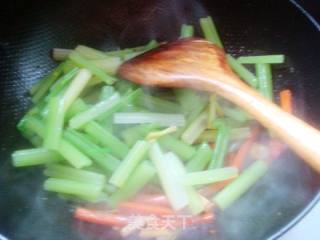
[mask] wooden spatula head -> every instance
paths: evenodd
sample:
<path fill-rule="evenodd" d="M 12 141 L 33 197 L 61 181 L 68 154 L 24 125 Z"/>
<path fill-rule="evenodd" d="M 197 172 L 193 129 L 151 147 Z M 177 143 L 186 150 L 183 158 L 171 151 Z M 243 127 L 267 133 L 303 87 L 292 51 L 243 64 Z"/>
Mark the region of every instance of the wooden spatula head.
<path fill-rule="evenodd" d="M 201 79 L 205 79 L 227 81 L 231 81 L 225 77 L 232 75 L 233 78 L 238 78 L 232 71 L 227 63 L 224 51 L 217 46 L 203 39 L 192 38 L 188 38 L 165 44 L 153 50 L 147 52 L 139 56 L 124 63 L 119 70 L 119 74 L 124 78 L 139 84 L 166 87 L 189 87 L 201 90 L 206 90 L 206 86 L 203 86 Z"/>

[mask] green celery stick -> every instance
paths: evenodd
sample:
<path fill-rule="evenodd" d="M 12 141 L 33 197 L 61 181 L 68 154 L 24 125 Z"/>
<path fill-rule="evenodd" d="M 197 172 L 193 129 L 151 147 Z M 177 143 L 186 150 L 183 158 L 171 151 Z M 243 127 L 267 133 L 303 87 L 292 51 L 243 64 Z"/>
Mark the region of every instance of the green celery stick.
<path fill-rule="evenodd" d="M 285 56 L 281 54 L 277 55 L 271 55 L 253 56 L 246 56 L 240 57 L 236 60 L 240 63 L 243 64 L 279 64 L 284 63 L 285 59 Z"/>
<path fill-rule="evenodd" d="M 98 142 L 104 146 L 110 148 L 111 153 L 115 155 L 117 157 L 121 159 L 123 159 L 128 154 L 129 150 L 128 146 L 119 139 L 109 132 L 96 122 L 92 121 L 85 125 L 84 130 L 87 134 L 93 138 L 97 139 Z"/>
<path fill-rule="evenodd" d="M 14 166 L 17 167 L 21 167 L 32 166 L 36 165 L 45 164 L 62 160 L 62 156 L 55 151 L 46 149 L 44 148 L 35 148 L 31 149 L 19 150 L 12 153 L 12 161 Z"/>
<path fill-rule="evenodd" d="M 79 169 L 85 167 L 89 166 L 93 163 L 92 162 L 88 157 L 78 150 L 75 146 L 65 139 L 62 139 L 60 142 L 59 146 L 58 151 L 72 166 Z"/>
<path fill-rule="evenodd" d="M 150 162 L 145 161 L 145 162 L 140 163 L 136 169 L 134 171 L 129 177 L 123 186 L 113 193 L 110 198 L 110 202 L 114 205 L 121 201 L 126 200 L 132 197 L 138 193 L 144 186 L 154 178 L 156 173 L 155 169 L 152 164 L 148 163 Z"/>
<path fill-rule="evenodd" d="M 267 171 L 268 167 L 266 162 L 260 160 L 256 161 L 249 167 L 235 180 L 230 184 L 223 189 L 212 198 L 213 202 L 222 210 L 224 210 L 234 203 L 238 199 L 254 185 Z"/>
<path fill-rule="evenodd" d="M 204 34 L 205 38 L 209 41 L 216 44 L 220 47 L 223 48 L 222 42 L 219 36 L 218 32 L 214 23 L 211 17 L 209 16 L 205 18 L 200 18 L 200 25 Z"/>
<path fill-rule="evenodd" d="M 136 167 L 144 158 L 150 146 L 150 143 L 146 141 L 138 141 L 132 148 L 124 159 L 120 164 L 111 177 L 109 181 L 109 183 L 110 183 L 118 187 L 122 187 L 126 182 Z"/>
<path fill-rule="evenodd" d="M 194 33 L 194 27 L 192 25 L 184 24 L 181 27 L 180 38 L 184 38 L 193 37 Z"/>
<path fill-rule="evenodd" d="M 192 172 L 204 170 L 210 161 L 213 153 L 210 147 L 207 143 L 204 143 L 200 145 L 196 153 L 192 159 L 188 162 L 186 167 L 189 172 Z"/>
<path fill-rule="evenodd" d="M 106 171 L 109 173 L 114 171 L 119 165 L 120 161 L 100 147 L 93 142 L 91 140 L 88 136 L 79 132 L 75 131 L 76 130 L 67 129 L 64 133 L 64 138 L 74 145 L 76 147 L 82 152 L 92 159 L 97 165 L 103 169 L 103 172 Z"/>
<path fill-rule="evenodd" d="M 257 77 L 259 81 L 259 89 L 260 93 L 271 101 L 273 101 L 273 84 L 272 75 L 271 64 L 259 63 L 255 65 L 256 73 Z"/>

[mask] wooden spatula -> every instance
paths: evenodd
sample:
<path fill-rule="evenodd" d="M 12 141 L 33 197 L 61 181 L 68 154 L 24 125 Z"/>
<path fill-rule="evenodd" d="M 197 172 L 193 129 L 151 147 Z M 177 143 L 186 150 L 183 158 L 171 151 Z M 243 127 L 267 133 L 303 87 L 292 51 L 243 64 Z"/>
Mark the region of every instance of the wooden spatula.
<path fill-rule="evenodd" d="M 226 60 L 223 50 L 206 40 L 190 38 L 176 41 L 171 43 L 165 44 L 154 50 L 145 53 L 124 63 L 119 70 L 120 76 L 136 83 L 153 86 L 181 88 L 182 87 L 191 88 L 204 91 L 213 92 L 220 95 L 244 109 L 253 116 L 264 126 L 269 129 L 285 142 L 313 168 L 320 172 L 320 132 L 303 121 L 292 115 L 286 112 L 270 101 L 266 99 L 255 90 L 244 83 L 230 68 Z"/>

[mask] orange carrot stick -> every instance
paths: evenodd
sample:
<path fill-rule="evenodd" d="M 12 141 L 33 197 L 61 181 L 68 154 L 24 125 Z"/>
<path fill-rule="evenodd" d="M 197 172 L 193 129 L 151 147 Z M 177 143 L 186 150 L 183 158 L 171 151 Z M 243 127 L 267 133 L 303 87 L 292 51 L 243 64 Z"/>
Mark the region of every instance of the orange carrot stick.
<path fill-rule="evenodd" d="M 175 214 L 173 210 L 172 209 L 168 207 L 152 205 L 148 204 L 133 202 L 122 202 L 124 203 L 120 203 L 118 206 L 119 211 L 123 213 L 138 214 L 143 215 L 143 214 L 160 216 L 171 215 Z"/>
<path fill-rule="evenodd" d="M 129 223 L 129 219 L 127 217 L 119 215 L 109 213 L 102 211 L 93 210 L 77 207 L 74 213 L 74 217 L 79 220 L 92 223 L 117 227 L 122 227 L 128 224 Z"/>
<path fill-rule="evenodd" d="M 282 90 L 280 93 L 280 104 L 281 108 L 290 113 L 292 113 L 293 112 L 292 93 L 290 90 L 286 89 L 287 90 Z"/>
<path fill-rule="evenodd" d="M 232 166 L 236 167 L 240 169 L 243 165 L 243 163 L 251 148 L 254 143 L 258 137 L 260 132 L 260 127 L 258 126 L 253 129 L 250 136 L 246 139 L 240 147 L 236 154 L 231 162 L 231 166 Z"/>

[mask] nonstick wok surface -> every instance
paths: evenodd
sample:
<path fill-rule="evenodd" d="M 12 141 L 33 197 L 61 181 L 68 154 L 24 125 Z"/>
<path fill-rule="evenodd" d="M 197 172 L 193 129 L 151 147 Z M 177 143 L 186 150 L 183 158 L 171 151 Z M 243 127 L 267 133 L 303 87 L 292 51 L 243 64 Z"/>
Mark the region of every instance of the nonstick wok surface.
<path fill-rule="evenodd" d="M 288 58 L 284 65 L 274 67 L 276 92 L 284 88 L 290 88 L 293 92 L 297 114 L 319 128 L 320 107 L 320 70 L 319 66 L 320 46 L 319 30 L 290 1 L 280 0 L 257 1 L 251 0 L 196 1 L 188 0 L 121 0 L 113 1 L 93 0 L 89 1 L 79 0 L 52 1 L 28 0 L 11 0 L 2 4 L 0 15 L 0 156 L 0 234 L 15 240 L 24 240 L 95 239 L 93 235 L 98 233 L 104 239 L 120 239 L 115 232 L 87 224 L 72 222 L 72 210 L 66 202 L 42 190 L 43 177 L 41 168 L 13 169 L 10 163 L 10 153 L 16 149 L 30 146 L 16 130 L 15 125 L 30 106 L 30 101 L 26 93 L 32 85 L 55 66 L 48 54 L 53 47 L 72 48 L 79 43 L 106 50 L 119 46 L 128 47 L 146 43 L 149 39 L 172 40 L 178 37 L 181 23 L 190 23 L 196 25 L 198 35 L 200 31 L 197 22 L 198 18 L 209 14 L 214 18 L 227 51 L 235 56 L 253 54 L 271 54 L 284 53 Z M 311 208 L 310 202 L 318 196 L 320 181 L 318 176 L 306 166 L 291 152 L 287 151 L 276 162 L 268 174 L 247 194 L 225 213 L 220 213 L 216 225 L 220 231 L 215 239 L 259 239 L 275 238 L 289 227 L 301 212 Z M 181 239 L 213 239 L 206 235 L 204 231 L 191 231 L 184 235 Z"/>

